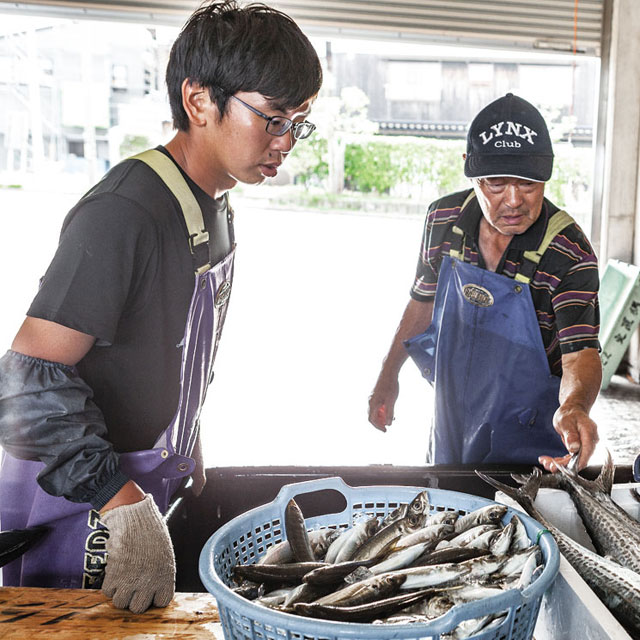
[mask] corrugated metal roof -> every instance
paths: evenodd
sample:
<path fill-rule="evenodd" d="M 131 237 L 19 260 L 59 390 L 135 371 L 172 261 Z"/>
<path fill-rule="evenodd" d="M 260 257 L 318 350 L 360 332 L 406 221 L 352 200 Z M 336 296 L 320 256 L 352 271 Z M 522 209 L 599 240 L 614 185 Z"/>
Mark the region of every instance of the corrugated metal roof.
<path fill-rule="evenodd" d="M 364 32 L 384 38 L 412 37 L 485 46 L 493 44 L 521 49 L 553 49 L 571 51 L 575 46 L 580 53 L 599 54 L 603 5 L 603 0 L 330 0 L 272 0 L 269 4 L 288 13 L 304 28 L 352 35 Z M 0 10 L 51 15 L 80 15 L 85 17 L 130 19 L 181 23 L 200 3 L 192 0 L 115 0 L 110 2 L 66 0 L 23 0 L 19 2 L 0 1 Z"/>

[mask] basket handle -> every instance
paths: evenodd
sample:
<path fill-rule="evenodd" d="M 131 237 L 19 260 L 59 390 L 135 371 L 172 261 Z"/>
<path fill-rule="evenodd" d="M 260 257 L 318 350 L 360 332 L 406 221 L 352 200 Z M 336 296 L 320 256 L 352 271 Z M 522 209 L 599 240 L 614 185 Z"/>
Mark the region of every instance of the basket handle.
<path fill-rule="evenodd" d="M 329 489 L 333 489 L 339 492 L 344 496 L 348 504 L 347 494 L 354 489 L 349 485 L 340 477 L 336 476 L 332 477 L 324 478 L 283 485 L 275 498 L 274 503 L 284 509 L 289 501 L 291 499 L 297 495 Z"/>

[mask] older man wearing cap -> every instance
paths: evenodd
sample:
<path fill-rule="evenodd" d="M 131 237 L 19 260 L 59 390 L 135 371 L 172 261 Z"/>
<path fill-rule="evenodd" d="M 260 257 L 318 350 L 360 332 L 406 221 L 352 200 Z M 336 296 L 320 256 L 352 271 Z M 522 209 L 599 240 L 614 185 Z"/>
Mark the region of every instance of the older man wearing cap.
<path fill-rule="evenodd" d="M 510 93 L 485 107 L 474 119 L 468 131 L 464 170 L 473 188 L 443 197 L 429 206 L 416 275 L 409 301 L 369 401 L 369 421 L 382 432 L 391 424 L 399 391 L 398 374 L 409 354 L 435 389 L 434 421 L 428 460 L 434 463 L 541 463 L 548 471 L 568 462 L 572 454 L 579 452 L 578 467 L 586 466 L 598 440 L 597 427 L 588 415 L 602 382 L 598 335 L 599 324 L 597 259 L 587 238 L 571 217 L 544 197 L 544 188 L 552 173 L 553 151 L 545 120 L 533 105 Z"/>

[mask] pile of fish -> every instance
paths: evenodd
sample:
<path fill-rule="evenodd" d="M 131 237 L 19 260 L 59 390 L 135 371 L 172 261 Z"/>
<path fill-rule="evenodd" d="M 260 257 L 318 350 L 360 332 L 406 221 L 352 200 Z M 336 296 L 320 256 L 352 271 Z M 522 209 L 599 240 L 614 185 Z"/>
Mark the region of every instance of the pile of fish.
<path fill-rule="evenodd" d="M 281 611 L 315 618 L 345 622 L 389 624 L 426 623 L 444 615 L 455 605 L 498 595 L 509 589 L 523 589 L 535 580 L 543 568 L 541 549 L 530 541 L 521 519 L 514 514 L 506 525 L 501 524 L 508 507 L 498 504 L 492 504 L 463 515 L 456 511 L 430 511 L 427 491 L 418 494 L 410 503 L 401 505 L 382 519 L 372 516 L 354 520 L 348 528 L 325 528 L 308 531 L 301 510 L 293 499 L 288 503 L 285 513 L 286 539 L 268 549 L 256 564 L 236 565 L 233 569 L 234 591 L 258 604 Z M 466 620 L 444 638 L 467 638 L 500 625 L 507 616 L 507 611 L 498 611 L 478 619 Z"/>
<path fill-rule="evenodd" d="M 569 468 L 559 467 L 560 473 L 543 475 L 536 468 L 530 476 L 512 476 L 522 485 L 518 488 L 509 487 L 476 471 L 480 477 L 518 502 L 526 512 L 549 529 L 553 535 L 561 552 L 584 580 L 634 638 L 640 638 L 640 523 L 632 518 L 611 499 L 614 471 L 613 461 L 609 453 L 600 474 L 595 481 L 588 481 Z M 594 553 L 578 543 L 558 529 L 535 508 L 534 501 L 540 487 L 565 489 L 572 498 L 598 553 Z"/>

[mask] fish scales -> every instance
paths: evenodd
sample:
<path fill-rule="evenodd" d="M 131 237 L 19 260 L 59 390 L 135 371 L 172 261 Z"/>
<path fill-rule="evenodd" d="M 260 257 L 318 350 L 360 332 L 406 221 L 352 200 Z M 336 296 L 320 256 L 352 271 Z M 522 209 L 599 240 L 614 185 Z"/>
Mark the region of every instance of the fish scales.
<path fill-rule="evenodd" d="M 597 551 L 602 555 L 611 557 L 627 568 L 640 574 L 640 524 L 611 499 L 611 486 L 609 478 L 613 476 L 613 463 L 609 452 L 599 477 L 594 481 L 585 480 L 570 470 L 560 467 L 564 482 L 568 485 L 569 492 L 573 500 Z"/>

